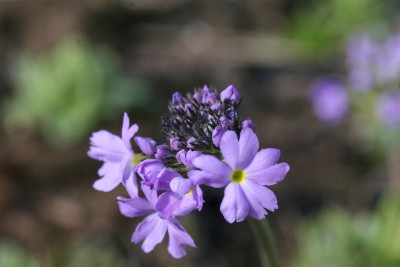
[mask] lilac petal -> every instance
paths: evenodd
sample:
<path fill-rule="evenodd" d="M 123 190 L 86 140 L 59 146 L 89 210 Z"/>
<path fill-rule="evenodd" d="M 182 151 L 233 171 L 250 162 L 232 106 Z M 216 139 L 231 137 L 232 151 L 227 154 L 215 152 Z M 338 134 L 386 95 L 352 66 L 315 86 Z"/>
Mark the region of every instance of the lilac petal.
<path fill-rule="evenodd" d="M 155 155 L 156 151 L 156 142 L 150 138 L 137 136 L 134 139 L 136 143 L 139 147 L 142 152 L 147 155 L 151 156 Z"/>
<path fill-rule="evenodd" d="M 146 198 L 154 208 L 157 202 L 158 198 L 157 190 L 152 190 L 150 186 L 142 185 L 141 188 Z"/>
<path fill-rule="evenodd" d="M 123 119 L 122 134 L 122 139 L 125 145 L 128 149 L 131 149 L 131 145 L 130 141 L 133 136 L 135 135 L 139 128 L 136 124 L 135 124 L 130 127 L 129 128 L 130 123 L 129 118 L 126 112 L 125 111 Z"/>
<path fill-rule="evenodd" d="M 288 164 L 286 163 L 279 163 L 267 168 L 260 170 L 256 171 L 250 170 L 252 169 L 246 170 L 248 169 L 245 170 L 246 174 L 246 178 L 251 180 L 261 185 L 273 185 L 283 180 L 285 177 L 290 168 Z"/>
<path fill-rule="evenodd" d="M 208 155 L 203 155 L 194 159 L 193 163 L 195 167 L 201 170 L 201 172 L 194 170 L 190 171 L 188 175 L 193 182 L 193 183 L 197 185 L 202 184 L 206 184 L 213 187 L 221 187 L 226 185 L 230 180 L 231 169 L 224 163 L 215 157 Z"/>
<path fill-rule="evenodd" d="M 137 177 L 136 176 L 134 172 L 132 171 L 130 175 L 126 181 L 125 181 L 124 185 L 131 198 L 136 198 L 139 196 L 138 191 Z"/>
<path fill-rule="evenodd" d="M 150 204 L 148 200 L 141 198 L 127 199 L 122 197 L 118 197 L 118 204 L 120 211 L 124 216 L 132 218 L 135 217 L 144 216 L 155 212 L 154 207 Z"/>
<path fill-rule="evenodd" d="M 96 190 L 101 191 L 108 192 L 112 190 L 120 184 L 122 180 L 122 177 L 121 164 L 117 162 L 118 163 L 110 162 L 105 162 L 98 172 L 99 176 L 103 177 L 99 179 L 94 182 L 93 186 Z"/>
<path fill-rule="evenodd" d="M 177 172 L 171 169 L 165 168 L 158 173 L 156 182 L 154 184 L 154 188 L 157 190 L 170 190 L 170 183 L 173 179 L 177 177 L 181 177 L 181 175 Z"/>
<path fill-rule="evenodd" d="M 250 172 L 259 171 L 266 168 L 270 167 L 276 163 L 279 159 L 280 155 L 280 149 L 268 148 L 267 149 L 263 149 L 258 152 L 257 153 L 250 165 L 246 168 L 246 171 Z"/>
<path fill-rule="evenodd" d="M 253 130 L 249 128 L 246 128 L 241 131 L 240 135 L 239 146 L 239 160 L 237 168 L 240 169 L 244 169 L 252 162 L 254 158 L 257 153 L 259 146 L 259 142 L 257 137 L 253 131 Z"/>
<path fill-rule="evenodd" d="M 203 197 L 203 193 L 200 187 L 201 186 L 195 186 L 193 190 L 193 196 L 196 201 L 197 201 L 196 209 L 199 211 L 201 210 L 204 202 Z"/>
<path fill-rule="evenodd" d="M 226 100 L 237 104 L 238 103 L 240 102 L 240 95 L 235 86 L 231 85 L 228 86 L 228 87 L 221 92 L 220 97 L 221 101 L 225 101 Z"/>
<path fill-rule="evenodd" d="M 216 126 L 213 131 L 212 134 L 212 138 L 213 144 L 217 147 L 219 147 L 221 139 L 223 135 L 226 131 L 222 126 Z"/>
<path fill-rule="evenodd" d="M 221 204 L 220 209 L 224 217 L 229 223 L 233 223 L 234 221 L 239 222 L 243 221 L 249 213 L 249 204 L 247 199 L 244 193 L 239 184 L 235 183 L 229 183 L 225 189 L 224 193 L 224 197 Z"/>
<path fill-rule="evenodd" d="M 190 179 L 186 179 L 182 177 L 177 177 L 170 181 L 170 189 L 174 192 L 181 195 L 185 194 L 189 192 L 193 186 L 193 184 L 191 180 Z"/>
<path fill-rule="evenodd" d="M 135 168 L 135 170 L 143 180 L 143 184 L 148 185 L 152 185 L 156 182 L 158 173 L 165 168 L 164 164 L 159 160 L 153 159 L 148 159 L 139 163 Z"/>
<path fill-rule="evenodd" d="M 186 255 L 185 246 L 197 247 L 191 237 L 177 220 L 170 220 L 170 222 L 168 225 L 169 242 L 168 246 L 168 250 L 171 255 L 175 258 L 180 258 Z"/>
<path fill-rule="evenodd" d="M 160 218 L 157 213 L 153 213 L 145 218 L 137 227 L 132 237 L 132 241 L 136 244 L 140 242 L 140 241 L 144 239 L 142 246 L 142 249 L 146 254 L 154 249 L 155 245 L 159 244 L 163 239 L 167 230 L 168 222 Z"/>
<path fill-rule="evenodd" d="M 88 152 L 88 156 L 95 159 L 105 161 L 111 161 L 116 162 L 121 161 L 124 156 L 129 153 L 129 152 L 122 141 L 121 138 L 104 130 L 93 133 L 90 139 L 91 146 Z"/>
<path fill-rule="evenodd" d="M 159 216 L 164 219 L 170 219 L 176 216 L 184 216 L 186 215 L 195 209 L 197 205 L 197 201 L 194 199 L 192 194 L 183 195 L 183 196 L 170 191 L 167 191 L 160 195 L 160 196 L 155 207 L 159 211 Z"/>
<path fill-rule="evenodd" d="M 244 192 L 248 200 L 249 200 L 250 206 L 256 208 L 258 203 L 262 207 L 271 211 L 278 209 L 277 200 L 276 196 L 271 190 L 264 186 L 258 184 L 250 180 L 245 180 L 241 185 Z M 257 212 L 254 217 L 258 219 L 260 216 L 264 217 L 262 213 L 258 213 L 258 210 L 254 210 L 254 212 Z"/>
<path fill-rule="evenodd" d="M 223 134 L 223 135 L 220 141 L 220 149 L 223 156 L 228 165 L 233 169 L 236 169 L 239 156 L 239 144 L 236 133 L 233 131 L 228 131 Z"/>

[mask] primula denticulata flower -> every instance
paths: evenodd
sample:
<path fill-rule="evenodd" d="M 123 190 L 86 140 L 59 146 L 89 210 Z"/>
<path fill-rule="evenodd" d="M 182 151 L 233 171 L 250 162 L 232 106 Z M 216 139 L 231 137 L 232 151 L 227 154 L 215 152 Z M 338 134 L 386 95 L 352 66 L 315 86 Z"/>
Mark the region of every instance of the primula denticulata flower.
<path fill-rule="evenodd" d="M 133 170 L 135 156 L 130 141 L 138 130 L 138 126 L 135 124 L 130 126 L 128 114 L 124 113 L 121 138 L 107 131 L 103 130 L 93 133 L 90 139 L 91 146 L 88 155 L 93 158 L 104 162 L 103 166 L 99 169 L 98 173 L 101 178 L 96 181 L 93 186 L 96 190 L 108 192 L 112 190 L 131 176 L 134 175 Z"/>
<path fill-rule="evenodd" d="M 267 186 L 273 185 L 284 179 L 290 167 L 285 163 L 277 163 L 281 151 L 272 148 L 260 150 L 258 139 L 254 132 L 255 127 L 252 119 L 239 120 L 238 107 L 242 100 L 236 87 L 230 85 L 219 94 L 206 86 L 184 96 L 180 93 L 174 93 L 169 104 L 170 115 L 162 117 L 162 134 L 165 140 L 159 143 L 149 137 L 137 136 L 133 139 L 141 151 L 134 153 L 131 144 L 131 140 L 138 130 L 137 124 L 130 126 L 128 115 L 124 114 L 121 138 L 104 130 L 93 133 L 91 140 L 91 145 L 88 155 L 93 158 L 105 162 L 98 172 L 101 178 L 94 183 L 94 188 L 101 191 L 109 191 L 122 183 L 130 197 L 118 197 L 118 206 L 123 215 L 131 218 L 145 216 L 135 229 L 131 241 L 136 244 L 143 241 L 142 248 L 145 253 L 152 251 L 157 244 L 161 243 L 168 232 L 168 251 L 175 259 L 186 255 L 186 246 L 195 247 L 194 241 L 178 221 L 176 217 L 185 216 L 194 211 L 201 211 L 204 203 L 201 185 L 207 185 L 217 188 L 226 186 L 221 206 L 221 212 L 228 222 L 240 222 L 249 215 L 259 220 L 265 218 L 267 210 L 272 211 L 278 208 L 276 196 Z M 236 133 L 240 133 L 239 140 Z"/>
<path fill-rule="evenodd" d="M 189 177 L 198 185 L 204 184 L 213 187 L 218 188 L 226 186 L 224 196 L 221 205 L 221 211 L 226 220 L 231 223 L 235 221 L 238 222 L 242 221 L 249 215 L 257 219 L 263 219 L 267 213 L 266 209 L 272 211 L 278 208 L 277 201 L 275 194 L 264 185 L 273 185 L 283 180 L 289 170 L 289 165 L 286 163 L 276 163 L 280 155 L 280 151 L 276 149 L 264 149 L 258 152 L 259 145 L 258 138 L 250 128 L 246 128 L 241 131 L 239 141 L 234 131 L 228 131 L 222 136 L 220 146 L 224 161 L 210 155 L 206 155 L 200 156 L 194 159 L 192 164 L 200 170 L 193 170 L 189 172 Z"/>

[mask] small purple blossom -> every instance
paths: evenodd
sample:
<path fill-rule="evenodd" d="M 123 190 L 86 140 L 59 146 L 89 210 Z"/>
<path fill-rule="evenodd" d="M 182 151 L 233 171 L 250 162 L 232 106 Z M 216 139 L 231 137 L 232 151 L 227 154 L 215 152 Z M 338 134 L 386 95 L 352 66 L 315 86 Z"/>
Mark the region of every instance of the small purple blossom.
<path fill-rule="evenodd" d="M 223 128 L 228 129 L 232 127 L 233 126 L 233 122 L 226 117 L 225 116 L 221 116 L 223 117 L 220 117 L 219 122 L 220 120 L 220 124 Z"/>
<path fill-rule="evenodd" d="M 150 138 L 137 136 L 134 139 L 136 143 L 144 154 L 150 156 L 156 155 L 155 154 L 157 150 L 156 147 L 156 142 Z"/>
<path fill-rule="evenodd" d="M 255 127 L 253 121 L 250 119 L 245 119 L 247 120 L 243 120 L 241 124 L 242 129 L 247 128 L 249 128 L 253 130 L 254 132 Z"/>
<path fill-rule="evenodd" d="M 101 178 L 96 181 L 93 186 L 96 190 L 108 192 L 112 190 L 122 182 L 126 181 L 130 176 L 134 175 L 133 170 L 133 163 L 134 153 L 130 141 L 138 130 L 138 126 L 135 124 L 130 126 L 128 114 L 124 113 L 121 138 L 107 131 L 103 130 L 93 133 L 90 139 L 91 146 L 88 152 L 88 156 L 90 157 L 104 162 L 103 166 L 99 169 L 98 173 Z"/>
<path fill-rule="evenodd" d="M 228 101 L 237 104 L 240 102 L 240 95 L 238 91 L 235 86 L 231 85 L 222 91 L 220 95 L 221 101 Z"/>
<path fill-rule="evenodd" d="M 346 90 L 341 83 L 333 79 L 325 78 L 316 81 L 311 87 L 311 99 L 314 111 L 317 117 L 322 121 L 329 124 L 336 124 L 342 121 L 346 115 L 349 108 L 349 98 L 348 94 Z"/>
<path fill-rule="evenodd" d="M 135 196 L 129 199 L 121 197 L 118 197 L 118 203 L 120 211 L 123 215 L 130 218 L 146 216 L 142 222 L 138 224 L 132 236 L 131 242 L 137 244 L 143 240 L 142 249 L 146 253 L 151 252 L 157 244 L 161 243 L 167 232 L 169 237 L 168 252 L 175 258 L 180 258 L 186 255 L 185 246 L 196 247 L 194 241 L 179 222 L 177 219 L 173 218 L 164 219 L 159 216 L 159 212 L 156 208 L 156 206 L 158 199 L 156 190 L 152 190 L 147 186 L 141 186 L 146 198 L 142 198 Z"/>
<path fill-rule="evenodd" d="M 212 134 L 212 138 L 213 144 L 217 147 L 219 147 L 222 136 L 227 130 L 221 126 L 217 126 L 213 131 Z"/>
<path fill-rule="evenodd" d="M 194 158 L 198 157 L 198 156 L 202 155 L 202 153 L 198 151 L 188 150 L 189 151 L 184 150 L 180 150 L 176 155 L 176 159 L 181 163 L 187 167 L 191 169 L 194 169 L 195 167 L 192 162 Z"/>
<path fill-rule="evenodd" d="M 167 145 L 163 144 L 164 145 L 158 145 L 156 151 L 155 158 L 159 160 L 164 160 L 170 153 L 169 149 L 168 149 Z"/>
<path fill-rule="evenodd" d="M 179 148 L 181 145 L 181 143 L 180 143 L 178 138 L 176 137 L 172 137 L 174 138 L 170 138 L 169 143 L 170 143 L 170 147 L 174 150 L 179 150 Z"/>
<path fill-rule="evenodd" d="M 239 141 L 234 131 L 227 131 L 221 138 L 220 149 L 225 161 L 222 161 L 212 155 L 205 155 L 197 157 L 193 161 L 194 166 L 200 170 L 191 170 L 188 174 L 195 185 L 199 185 L 203 184 L 218 188 L 226 186 L 224 196 L 221 205 L 221 211 L 224 217 L 229 223 L 242 221 L 249 215 L 257 219 L 263 219 L 267 213 L 266 209 L 272 211 L 278 208 L 276 197 L 272 191 L 264 186 L 267 185 L 273 185 L 283 180 L 289 170 L 289 165 L 286 163 L 277 163 L 281 152 L 277 149 L 264 149 L 258 152 L 259 145 L 258 138 L 250 128 L 246 128 L 241 131 Z"/>
<path fill-rule="evenodd" d="M 400 126 L 400 91 L 396 90 L 391 90 L 383 93 L 378 99 L 376 107 L 376 113 L 380 121 L 385 125 L 389 127 L 396 127 Z"/>

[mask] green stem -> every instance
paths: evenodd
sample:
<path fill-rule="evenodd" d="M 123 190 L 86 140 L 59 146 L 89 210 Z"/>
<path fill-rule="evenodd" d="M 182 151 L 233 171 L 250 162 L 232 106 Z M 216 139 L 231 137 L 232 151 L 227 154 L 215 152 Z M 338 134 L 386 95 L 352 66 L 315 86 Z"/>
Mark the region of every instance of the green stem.
<path fill-rule="evenodd" d="M 255 237 L 257 245 L 259 252 L 261 262 L 263 267 L 277 267 L 276 247 L 271 229 L 269 224 L 267 220 L 257 220 L 249 218 L 248 221 Z"/>

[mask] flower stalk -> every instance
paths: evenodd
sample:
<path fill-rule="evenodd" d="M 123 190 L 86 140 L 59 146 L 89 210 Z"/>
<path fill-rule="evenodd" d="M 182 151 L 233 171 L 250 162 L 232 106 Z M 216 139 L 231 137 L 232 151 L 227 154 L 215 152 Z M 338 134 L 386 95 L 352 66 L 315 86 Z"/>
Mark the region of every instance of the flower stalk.
<path fill-rule="evenodd" d="M 261 266 L 266 267 L 278 267 L 277 260 L 276 251 L 276 247 L 273 235 L 268 221 L 264 219 L 265 220 L 256 220 L 249 217 L 248 221 L 252 231 L 256 240 L 257 245 L 261 263 Z"/>

